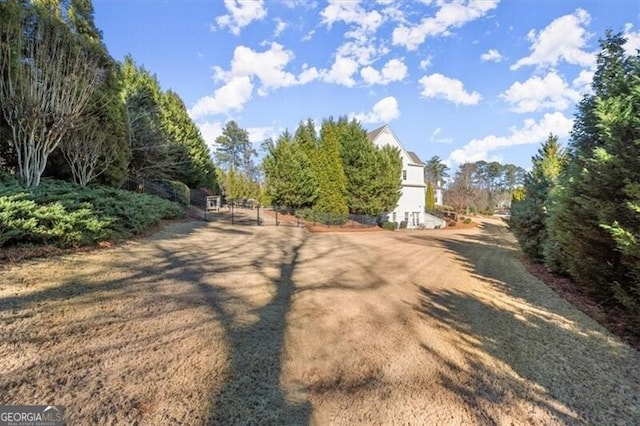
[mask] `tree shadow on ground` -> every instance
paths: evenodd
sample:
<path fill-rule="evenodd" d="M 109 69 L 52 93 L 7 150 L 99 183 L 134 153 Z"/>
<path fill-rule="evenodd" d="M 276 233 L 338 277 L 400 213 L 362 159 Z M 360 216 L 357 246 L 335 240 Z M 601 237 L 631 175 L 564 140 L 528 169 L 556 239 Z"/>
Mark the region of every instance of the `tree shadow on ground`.
<path fill-rule="evenodd" d="M 469 290 L 444 289 L 436 290 L 419 285 L 420 303 L 415 308 L 424 319 L 455 332 L 457 349 L 464 355 L 464 367 L 449 360 L 425 343 L 424 348 L 440 358 L 450 369 L 441 378 L 442 383 L 478 409 L 478 420 L 485 424 L 499 424 L 499 419 L 493 418 L 485 408 L 492 404 L 506 404 L 519 398 L 552 415 L 561 424 L 633 424 L 640 416 L 640 375 L 636 367 L 640 364 L 639 354 L 610 335 L 594 322 L 572 307 L 526 271 L 518 260 L 519 253 L 505 237 L 503 226 L 484 226 L 481 233 L 450 238 L 437 238 L 435 242 L 442 245 L 462 267 L 479 280 L 478 286 Z M 448 374 L 462 376 L 463 380 L 454 380 Z M 532 414 L 531 422 L 536 423 L 536 416 Z"/>
<path fill-rule="evenodd" d="M 165 261 L 171 267 L 163 272 L 167 279 L 182 281 L 194 290 L 185 297 L 180 298 L 179 303 L 190 305 L 203 305 L 210 309 L 224 329 L 225 341 L 228 348 L 228 362 L 225 380 L 221 390 L 212 396 L 209 424 L 308 424 L 311 412 L 310 402 L 303 400 L 293 400 L 281 386 L 282 363 L 288 314 L 295 285 L 293 278 L 300 251 L 305 243 L 305 238 L 287 238 L 283 233 L 278 240 L 266 240 L 257 245 L 255 233 L 226 227 L 215 227 L 215 235 L 227 237 L 220 250 L 216 249 L 209 253 L 196 253 L 192 251 L 177 253 L 169 249 L 161 248 Z M 264 285 L 273 287 L 273 295 L 266 303 L 253 305 L 233 292 L 234 288 L 224 285 L 213 285 L 209 277 L 221 273 L 220 268 L 224 264 L 227 271 L 249 270 L 261 277 Z M 237 259 L 235 263 L 215 262 L 222 257 Z M 267 273 L 267 269 L 277 267 L 277 276 Z M 239 306 L 245 313 L 238 315 Z M 252 286 L 251 281 L 242 284 Z M 210 342 L 213 346 L 221 342 Z"/>

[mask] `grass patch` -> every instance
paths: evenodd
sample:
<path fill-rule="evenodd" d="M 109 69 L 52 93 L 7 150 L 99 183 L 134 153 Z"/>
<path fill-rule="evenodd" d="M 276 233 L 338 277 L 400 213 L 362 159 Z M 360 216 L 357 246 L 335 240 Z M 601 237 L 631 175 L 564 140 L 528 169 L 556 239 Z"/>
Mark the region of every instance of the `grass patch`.
<path fill-rule="evenodd" d="M 104 186 L 81 187 L 68 182 L 44 179 L 38 187 L 27 189 L 21 186 L 15 179 L 5 178 L 0 183 L 0 247 L 32 245 L 52 245 L 64 248 L 91 245 L 101 241 L 127 238 L 140 233 L 155 225 L 162 219 L 176 219 L 184 216 L 184 209 L 177 204 L 152 195 L 140 194 Z"/>

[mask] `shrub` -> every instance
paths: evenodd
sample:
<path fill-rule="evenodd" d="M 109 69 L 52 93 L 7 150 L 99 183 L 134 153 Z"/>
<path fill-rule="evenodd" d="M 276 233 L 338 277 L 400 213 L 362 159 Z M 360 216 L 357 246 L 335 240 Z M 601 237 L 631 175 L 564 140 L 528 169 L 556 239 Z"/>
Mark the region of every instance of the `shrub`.
<path fill-rule="evenodd" d="M 348 215 L 340 213 L 329 213 L 319 212 L 315 210 L 306 208 L 308 209 L 300 209 L 295 212 L 296 217 L 300 218 L 307 221 L 312 222 L 319 223 L 327 225 L 342 225 L 348 221 Z"/>
<path fill-rule="evenodd" d="M 401 229 L 406 229 L 408 224 L 409 223 L 405 220 L 404 220 L 400 222 L 399 227 Z"/>
<path fill-rule="evenodd" d="M 38 187 L 26 190 L 14 179 L 5 179 L 0 185 L 0 247 L 30 244 L 49 244 L 61 247 L 74 247 L 93 244 L 99 241 L 129 237 L 142 232 L 156 224 L 162 219 L 173 219 L 184 216 L 184 209 L 177 204 L 164 200 L 152 195 L 139 194 L 102 186 L 82 187 L 66 182 L 45 179 Z"/>
<path fill-rule="evenodd" d="M 393 231 L 396 229 L 396 225 L 394 222 L 384 221 L 386 222 L 382 222 L 380 226 L 384 229 Z"/>
<path fill-rule="evenodd" d="M 176 202 L 184 206 L 188 206 L 190 202 L 190 191 L 187 185 L 179 181 L 167 180 L 155 180 L 150 183 L 152 184 L 146 183 L 145 192 L 151 194 Z"/>
<path fill-rule="evenodd" d="M 463 224 L 469 224 L 471 223 L 471 219 L 470 218 L 466 218 L 463 220 Z"/>

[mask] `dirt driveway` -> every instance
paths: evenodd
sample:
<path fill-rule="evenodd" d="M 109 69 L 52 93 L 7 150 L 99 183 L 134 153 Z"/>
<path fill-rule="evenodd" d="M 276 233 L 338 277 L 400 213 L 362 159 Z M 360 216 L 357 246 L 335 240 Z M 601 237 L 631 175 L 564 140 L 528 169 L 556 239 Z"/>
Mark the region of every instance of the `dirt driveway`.
<path fill-rule="evenodd" d="M 502 225 L 486 221 L 480 228 L 461 231 L 419 231 L 340 234 L 310 234 L 300 229 L 280 227 L 234 227 L 217 223 L 190 222 L 171 225 L 151 237 L 113 249 L 24 263 L 0 270 L 0 404 L 63 404 L 70 425 L 103 424 L 466 424 L 638 424 L 640 416 L 640 355 L 556 295 L 521 267 L 513 241 Z"/>

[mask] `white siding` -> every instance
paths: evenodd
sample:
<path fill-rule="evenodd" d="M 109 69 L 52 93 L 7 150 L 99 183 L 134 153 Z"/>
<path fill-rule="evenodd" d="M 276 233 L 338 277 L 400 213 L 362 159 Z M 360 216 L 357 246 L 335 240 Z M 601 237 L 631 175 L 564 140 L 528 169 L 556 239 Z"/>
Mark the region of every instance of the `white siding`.
<path fill-rule="evenodd" d="M 424 165 L 414 164 L 407 152 L 399 141 L 391 131 L 388 126 L 386 126 L 376 137 L 373 141 L 378 147 L 387 146 L 392 146 L 400 148 L 403 166 L 403 170 L 406 170 L 406 179 L 402 179 L 402 185 L 401 196 L 398 202 L 396 209 L 388 214 L 388 220 L 393 221 L 393 213 L 395 213 L 396 221 L 398 224 L 408 216 L 408 228 L 425 224 L 424 207 L 425 195 L 426 187 L 424 181 Z"/>

